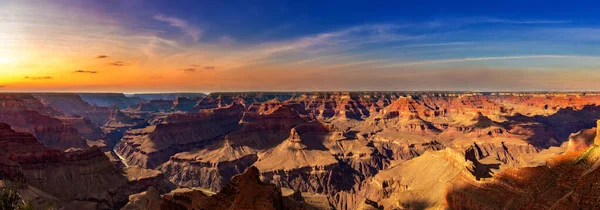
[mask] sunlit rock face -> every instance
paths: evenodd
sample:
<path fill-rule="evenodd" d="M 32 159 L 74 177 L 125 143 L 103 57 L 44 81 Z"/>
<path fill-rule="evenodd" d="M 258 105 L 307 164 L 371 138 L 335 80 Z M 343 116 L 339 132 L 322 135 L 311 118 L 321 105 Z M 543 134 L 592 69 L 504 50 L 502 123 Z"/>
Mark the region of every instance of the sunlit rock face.
<path fill-rule="evenodd" d="M 578 131 L 591 125 L 586 119 L 596 115 L 596 108 L 592 105 L 597 98 L 592 97 L 582 100 L 576 97 L 551 95 L 484 95 L 475 93 L 360 93 L 331 92 L 327 93 L 226 93 L 212 94 L 205 98 L 187 99 L 177 99 L 184 109 L 147 128 L 130 131 L 116 148 L 129 164 L 158 169 L 164 172 L 171 181 L 180 186 L 197 187 L 218 191 L 236 174 L 253 165 L 261 171 L 261 179 L 280 187 L 329 196 L 331 204 L 343 209 L 353 209 L 364 205 L 367 200 L 354 196 L 359 192 L 373 192 L 379 188 L 368 187 L 373 177 L 393 168 L 407 168 L 411 159 L 436 151 L 452 150 L 457 158 L 431 161 L 441 163 L 447 160 L 452 160 L 451 164 L 468 164 L 470 169 L 457 169 L 457 173 L 465 175 L 461 178 L 477 182 L 486 180 L 505 168 L 534 165 L 542 163 L 536 155 L 550 146 L 558 146 L 566 140 L 564 133 Z M 193 141 L 175 146 L 173 138 L 183 134 L 179 129 L 197 123 L 196 127 L 207 122 L 201 117 L 221 113 L 229 113 L 236 106 L 235 119 L 227 122 L 228 117 L 212 118 L 212 128 L 184 133 Z M 397 201 L 393 197 L 411 192 L 398 191 L 403 184 L 392 184 L 385 188 L 393 194 L 373 194 L 368 200 L 385 206 Z M 435 193 L 425 199 L 428 205 L 442 206 L 442 193 Z M 533 101 L 535 96 L 557 101 L 548 107 L 562 107 L 554 109 L 526 101 Z M 569 120 L 576 125 L 566 129 L 553 129 L 563 119 Z M 546 156 L 563 151 L 562 147 L 542 153 Z M 442 192 L 446 185 L 439 185 L 436 192 Z M 409 205 L 418 205 L 409 200 L 401 200 Z M 578 120 L 570 115 L 588 117 Z M 416 175 L 414 183 L 422 178 Z"/>
<path fill-rule="evenodd" d="M 206 193 L 223 191 L 234 177 L 252 167 L 256 168 L 261 183 L 294 192 L 297 204 L 320 208 L 332 206 L 337 209 L 408 208 L 432 208 L 455 207 L 472 203 L 467 193 L 464 201 L 459 199 L 463 192 L 452 187 L 468 185 L 489 186 L 510 171 L 548 166 L 547 161 L 559 154 L 585 151 L 597 141 L 595 126 L 600 115 L 600 109 L 595 104 L 600 101 L 596 96 L 548 94 L 506 94 L 411 92 L 300 92 L 296 93 L 216 93 L 206 96 L 165 98 L 161 94 L 145 99 L 110 94 L 86 96 L 97 102 L 123 103 L 103 107 L 86 102 L 84 96 L 73 94 L 0 94 L 0 117 L 17 131 L 29 133 L 44 145 L 54 147 L 57 168 L 43 169 L 55 173 L 68 174 L 78 170 L 92 171 L 102 177 L 102 186 L 89 185 L 90 189 L 69 188 L 60 200 L 85 199 L 82 193 L 123 189 L 123 193 L 105 195 L 100 192 L 91 206 L 138 206 L 145 201 L 155 207 L 163 204 L 162 199 L 157 199 L 155 190 L 162 194 L 175 186 L 201 190 Z M 86 175 L 71 174 L 74 177 L 30 183 L 51 195 L 57 194 L 52 187 L 43 183 L 85 183 Z M 3 170 L 6 177 L 26 177 L 39 172 L 27 172 L 22 164 L 3 160 Z M 209 199 L 203 192 L 194 192 L 183 197 Z M 178 205 L 196 205 L 175 200 Z M 92 118 L 105 122 L 98 125 Z"/>

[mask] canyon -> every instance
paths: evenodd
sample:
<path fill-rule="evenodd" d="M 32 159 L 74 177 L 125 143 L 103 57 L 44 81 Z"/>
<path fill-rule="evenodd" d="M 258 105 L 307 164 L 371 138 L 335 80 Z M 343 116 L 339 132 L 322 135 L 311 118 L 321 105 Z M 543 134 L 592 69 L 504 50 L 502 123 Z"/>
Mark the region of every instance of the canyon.
<path fill-rule="evenodd" d="M 0 93 L 0 177 L 4 180 L 19 183 L 23 200 L 40 206 L 48 204 L 65 209 L 420 209 L 495 209 L 527 207 L 533 209 L 578 209 L 599 206 L 593 196 L 600 193 L 596 185 L 598 176 L 597 122 L 600 117 L 600 94 L 591 92 L 348 92 L 221 92 L 206 94 L 179 93 L 167 94 L 67 93 Z"/>

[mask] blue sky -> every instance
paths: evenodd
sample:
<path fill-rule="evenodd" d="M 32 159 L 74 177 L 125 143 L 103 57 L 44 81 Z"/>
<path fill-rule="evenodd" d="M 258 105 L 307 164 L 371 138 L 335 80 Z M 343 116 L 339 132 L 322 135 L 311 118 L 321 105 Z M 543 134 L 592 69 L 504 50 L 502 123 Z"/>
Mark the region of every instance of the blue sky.
<path fill-rule="evenodd" d="M 592 1 L 455 1 L 325 1 L 85 1 L 9 1 L 0 2 L 0 40 L 5 40 L 9 46 L 0 51 L 0 67 L 6 65 L 11 77 L 0 78 L 2 89 L 26 90 L 30 87 L 61 90 L 156 91 L 161 90 L 184 91 L 259 90 L 544 90 L 600 90 L 599 80 L 600 52 L 599 3 Z M 66 68 L 86 68 L 86 72 L 98 72 L 94 77 L 110 77 L 123 73 L 140 78 L 142 82 L 131 84 L 125 80 L 108 82 L 86 78 L 91 85 L 63 85 L 75 79 Z M 95 60 L 85 60 L 103 54 L 127 64 L 120 68 L 103 66 Z M 52 77 L 55 82 L 21 81 L 25 77 Z M 14 70 L 31 65 L 32 54 L 39 58 L 30 70 Z M 48 57 L 59 57 L 62 63 L 58 63 Z"/>

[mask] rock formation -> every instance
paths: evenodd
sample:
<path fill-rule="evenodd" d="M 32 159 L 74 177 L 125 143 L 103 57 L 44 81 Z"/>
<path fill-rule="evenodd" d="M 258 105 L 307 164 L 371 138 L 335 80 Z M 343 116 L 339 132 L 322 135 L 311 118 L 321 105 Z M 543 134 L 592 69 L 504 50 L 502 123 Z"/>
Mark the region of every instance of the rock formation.
<path fill-rule="evenodd" d="M 600 183 L 598 167 L 600 159 L 600 150 L 593 143 L 596 136 L 596 129 L 590 129 L 571 136 L 568 151 L 547 160 L 547 164 L 535 167 L 513 168 L 507 169 L 495 175 L 491 180 L 480 183 L 469 181 L 458 182 L 448 186 L 445 198 L 445 207 L 449 209 L 511 209 L 516 208 L 539 209 L 595 209 L 600 207 L 600 203 L 597 198 L 600 194 Z"/>
<path fill-rule="evenodd" d="M 138 104 L 142 102 L 142 98 L 132 97 L 128 97 L 121 93 L 78 93 L 79 96 L 85 101 L 92 104 L 103 107 L 112 107 L 116 106 L 120 109 L 125 109 L 133 105 Z"/>
<path fill-rule="evenodd" d="M 127 168 L 123 171 L 113 165 L 105 155 L 96 146 L 83 150 L 64 153 L 58 150 L 47 147 L 38 142 L 33 135 L 13 131 L 9 125 L 0 123 L 0 178 L 10 180 L 18 180 L 29 186 L 21 190 L 30 196 L 26 198 L 42 203 L 58 205 L 67 205 L 65 207 L 72 207 L 84 203 L 89 206 L 99 209 L 113 208 L 126 202 L 129 194 L 145 191 L 148 186 L 153 186 L 164 192 L 169 191 L 173 186 L 157 171 L 150 171 L 146 169 Z M 43 195 L 41 198 L 34 195 Z M 53 199 L 44 199 L 49 197 Z"/>
<path fill-rule="evenodd" d="M 37 99 L 30 94 L 0 94 L 0 123 L 6 123 L 12 126 L 12 128 L 20 132 L 26 132 L 32 134 L 45 145 L 63 150 L 71 148 L 87 148 L 86 140 L 80 135 L 74 125 L 65 120 L 61 120 L 53 116 L 61 116 L 61 113 L 51 108 L 46 107 Z"/>
<path fill-rule="evenodd" d="M 484 195 L 495 196 L 487 187 L 505 189 L 508 197 L 538 195 L 514 185 L 513 179 L 529 176 L 528 170 L 539 170 L 541 174 L 559 174 L 563 169 L 577 177 L 585 177 L 582 173 L 576 172 L 553 157 L 559 154 L 578 154 L 597 143 L 596 122 L 600 115 L 600 96 L 589 93 L 497 93 L 451 92 L 249 92 L 245 93 L 212 93 L 208 96 L 189 94 L 148 94 L 129 96 L 116 94 L 0 94 L 0 121 L 10 124 L 17 131 L 30 133 L 45 145 L 60 149 L 43 148 L 40 157 L 47 158 L 46 162 L 34 166 L 4 158 L 1 162 L 4 176 L 31 179 L 26 194 L 30 200 L 50 200 L 58 205 L 82 208 L 108 208 L 121 207 L 129 197 L 128 208 L 156 208 L 168 202 L 176 208 L 190 208 L 218 198 L 225 208 L 252 201 L 205 196 L 232 185 L 230 180 L 250 167 L 255 167 L 262 184 L 282 189 L 283 205 L 276 204 L 273 208 L 288 207 L 286 203 L 307 204 L 311 207 L 345 209 L 370 209 L 466 207 L 491 208 L 495 205 L 513 205 L 500 200 L 488 205 L 470 193 L 482 190 Z M 60 194 L 46 182 L 63 186 L 68 181 L 90 187 L 81 189 L 66 185 L 64 194 Z M 185 187 L 166 196 L 159 195 L 171 187 L 167 179 L 179 187 Z M 57 178 L 30 178 L 45 173 L 62 174 Z M 594 159 L 579 158 L 583 169 L 592 170 L 588 163 Z M 76 174 L 76 170 L 91 171 L 98 176 Z M 571 194 L 583 197 L 585 192 L 573 189 Z M 98 183 L 87 184 L 85 179 L 97 179 Z M 580 197 L 569 197 L 560 202 L 576 200 Z M 520 205 L 532 203 L 517 199 Z M 569 185 L 582 185 L 558 180 Z M 144 192 L 149 185 L 155 188 Z M 515 194 L 512 189 L 522 190 Z"/>
<path fill-rule="evenodd" d="M 72 93 L 38 93 L 33 96 L 37 98 L 41 101 L 41 103 L 48 107 L 51 107 L 65 114 L 72 115 L 83 116 L 89 118 L 94 124 L 102 125 L 107 122 L 110 115 L 110 109 L 106 107 L 100 107 L 93 105 L 91 105 L 83 100 L 79 95 Z"/>
<path fill-rule="evenodd" d="M 249 167 L 243 174 L 233 177 L 223 189 L 215 195 L 209 196 L 200 191 L 177 192 L 164 196 L 162 202 L 161 209 L 203 209 L 208 210 L 215 209 L 266 209 L 278 210 L 281 209 L 315 209 L 312 206 L 283 196 L 281 190 L 274 185 L 261 182 L 259 177 L 260 173 L 256 167 Z"/>

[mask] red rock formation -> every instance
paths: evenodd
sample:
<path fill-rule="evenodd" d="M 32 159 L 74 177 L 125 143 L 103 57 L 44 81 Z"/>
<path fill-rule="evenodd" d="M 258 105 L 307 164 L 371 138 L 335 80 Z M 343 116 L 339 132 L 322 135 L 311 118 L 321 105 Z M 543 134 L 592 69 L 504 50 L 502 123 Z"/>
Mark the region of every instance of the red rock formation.
<path fill-rule="evenodd" d="M 87 144 L 85 140 L 77 131 L 73 124 L 41 113 L 56 114 L 56 112 L 43 106 L 38 100 L 27 94 L 0 94 L 0 122 L 6 123 L 12 126 L 16 130 L 20 132 L 26 132 L 32 134 L 45 145 L 63 150 L 73 147 L 76 148 L 86 148 Z"/>
<path fill-rule="evenodd" d="M 131 106 L 127 109 L 127 111 L 134 112 L 164 112 L 173 109 L 174 103 L 173 101 L 167 100 L 150 100 L 150 101 Z"/>
<path fill-rule="evenodd" d="M 203 145 L 207 145 L 213 141 L 223 137 L 226 134 L 235 130 L 239 129 L 239 121 L 242 116 L 243 107 L 240 105 L 233 105 L 225 108 L 205 110 L 199 113 L 174 114 L 169 116 L 163 124 L 159 124 L 141 129 L 132 130 L 127 132 L 123 138 L 117 145 L 116 152 L 125 158 L 130 165 L 137 165 L 146 168 L 154 168 L 167 161 L 173 155 L 179 152 L 190 150 Z"/>
<path fill-rule="evenodd" d="M 64 113 L 70 115 L 74 115 L 83 116 L 89 118 L 93 122 L 98 125 L 102 125 L 107 122 L 110 115 L 110 109 L 106 107 L 99 107 L 95 105 L 91 105 L 83 100 L 79 95 L 72 93 L 38 93 L 33 96 L 40 99 L 41 103 L 48 107 L 51 107 Z"/>
<path fill-rule="evenodd" d="M 174 111 L 189 112 L 194 111 L 194 108 L 198 102 L 202 98 L 192 98 L 194 99 L 183 97 L 177 97 L 173 102 L 173 107 L 172 107 Z"/>
<path fill-rule="evenodd" d="M 104 154 L 96 146 L 83 150 L 65 153 L 45 146 L 38 142 L 33 135 L 13 131 L 9 125 L 0 123 L 0 177 L 4 179 L 14 179 L 22 181 L 26 184 L 34 187 L 65 202 L 88 201 L 94 202 L 98 209 L 111 208 L 119 205 L 123 205 L 129 194 L 143 191 L 149 186 L 153 186 L 164 192 L 173 188 L 159 172 L 143 172 L 139 169 L 127 168 L 124 173 L 114 166 Z"/>
<path fill-rule="evenodd" d="M 68 122 L 73 125 L 79 134 L 89 140 L 98 140 L 104 138 L 104 134 L 102 129 L 97 124 L 93 123 L 90 119 L 86 117 L 76 116 L 70 116 L 66 117 L 56 117 L 61 120 Z"/>
<path fill-rule="evenodd" d="M 222 137 L 223 139 L 215 143 L 202 149 L 188 152 L 179 153 L 175 155 L 166 163 L 161 168 L 170 178 L 174 183 L 189 187 L 202 187 L 215 190 L 220 189 L 233 175 L 241 173 L 244 169 L 256 162 L 258 151 L 273 147 L 288 138 L 290 128 L 306 121 L 302 117 L 307 117 L 305 111 L 296 105 L 283 105 L 279 104 L 271 108 L 259 110 L 251 107 L 252 111 L 245 112 L 243 117 L 238 122 L 237 129 L 229 133 Z"/>
<path fill-rule="evenodd" d="M 202 209 L 206 210 L 217 209 L 248 209 L 265 210 L 270 209 L 274 210 L 285 209 L 313 209 L 311 206 L 283 197 L 281 190 L 274 185 L 261 182 L 259 177 L 260 173 L 256 167 L 249 167 L 243 174 L 233 177 L 229 183 L 217 194 L 209 196 L 200 191 L 194 191 L 179 193 L 176 192 L 170 195 L 164 195 L 161 209 Z"/>
<path fill-rule="evenodd" d="M 547 160 L 547 165 L 535 167 L 511 168 L 494 175 L 493 179 L 482 183 L 468 182 L 456 182 L 449 186 L 445 198 L 445 206 L 449 209 L 508 209 L 522 208 L 529 209 L 595 209 L 600 207 L 600 203 L 597 197 L 600 193 L 600 180 L 597 175 L 600 158 L 600 151 L 596 145 L 585 147 L 596 138 L 595 129 L 591 130 L 585 130 L 572 136 L 569 143 L 569 151 Z"/>

